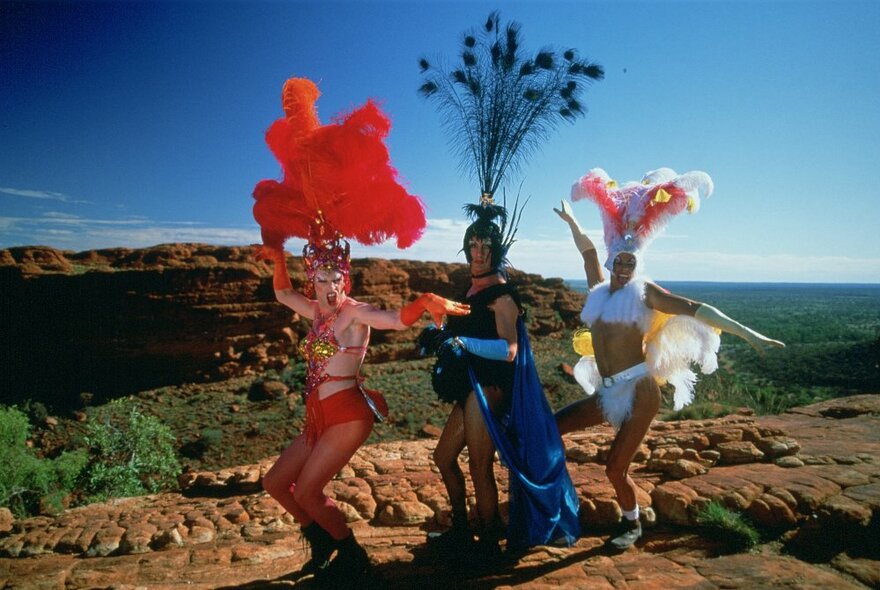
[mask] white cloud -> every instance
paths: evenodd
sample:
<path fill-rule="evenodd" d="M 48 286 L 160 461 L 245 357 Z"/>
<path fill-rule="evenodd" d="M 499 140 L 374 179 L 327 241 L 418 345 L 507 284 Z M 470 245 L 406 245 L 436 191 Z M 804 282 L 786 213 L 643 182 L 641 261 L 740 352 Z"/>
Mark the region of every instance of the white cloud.
<path fill-rule="evenodd" d="M 42 190 L 28 189 L 19 189 L 7 187 L 0 187 L 0 193 L 15 196 L 35 199 L 59 201 L 69 203 L 88 203 L 88 201 L 78 200 L 71 197 L 63 193 Z"/>
<path fill-rule="evenodd" d="M 81 219 L 78 215 L 72 214 L 53 211 L 43 213 L 43 219 L 50 220 L 61 223 L 70 221 L 68 222 L 76 223 Z"/>
<path fill-rule="evenodd" d="M 426 230 L 421 239 L 409 248 L 402 250 L 397 248 L 393 240 L 379 245 L 369 247 L 358 244 L 352 244 L 352 255 L 356 257 L 366 257 L 389 258 L 449 262 L 465 262 L 464 254 L 458 253 L 461 248 L 462 238 L 470 222 L 463 220 L 442 219 L 429 219 Z M 288 251 L 295 252 L 299 251 L 288 247 Z M 300 249 L 303 242 L 299 240 Z"/>
<path fill-rule="evenodd" d="M 120 219 L 97 219 L 80 217 L 64 213 L 48 212 L 42 216 L 33 218 L 17 217 L 0 217 L 0 226 L 4 231 L 0 246 L 43 244 L 65 249 L 82 250 L 115 247 L 128 247 L 135 248 L 152 246 L 161 243 L 184 242 L 196 242 L 223 245 L 235 245 L 257 243 L 260 239 L 259 229 L 252 228 L 207 227 L 198 222 L 157 222 L 143 217 Z"/>
<path fill-rule="evenodd" d="M 673 236 L 664 235 L 649 249 L 645 262 L 646 274 L 659 281 L 680 280 L 734 282 L 837 282 L 880 283 L 880 258 L 860 258 L 841 256 L 802 256 L 786 253 L 759 255 L 749 254 L 683 250 L 679 240 L 664 240 Z M 160 243 L 195 242 L 222 245 L 244 245 L 261 242 L 258 227 L 209 227 L 193 221 L 155 221 L 143 218 L 94 219 L 53 212 L 36 218 L 0 217 L 0 246 L 44 244 L 66 249 L 79 250 L 113 247 L 149 247 Z M 465 219 L 429 219 L 425 235 L 407 250 L 398 250 L 393 241 L 381 245 L 368 247 L 352 244 L 352 256 L 450 262 L 465 262 L 464 254 L 460 252 L 462 236 L 468 224 Z M 526 272 L 569 279 L 584 279 L 583 263 L 566 230 L 558 235 L 537 238 L 521 237 L 512 248 L 509 256 L 514 267 Z M 588 230 L 588 234 L 599 247 L 601 261 L 605 259 L 600 230 Z M 304 241 L 292 239 L 285 246 L 290 253 L 299 254 Z"/>

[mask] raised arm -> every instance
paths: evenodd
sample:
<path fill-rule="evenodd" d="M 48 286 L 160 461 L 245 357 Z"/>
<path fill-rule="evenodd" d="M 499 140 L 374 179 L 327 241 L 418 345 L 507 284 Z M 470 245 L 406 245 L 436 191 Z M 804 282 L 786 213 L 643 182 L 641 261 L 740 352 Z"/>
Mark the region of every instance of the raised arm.
<path fill-rule="evenodd" d="M 273 286 L 276 298 L 281 303 L 307 319 L 314 319 L 314 302 L 293 289 L 286 264 L 285 251 L 267 246 L 258 246 L 255 255 L 255 259 L 271 261 L 274 267 L 273 274 Z"/>
<path fill-rule="evenodd" d="M 785 348 L 785 343 L 769 338 L 732 319 L 713 306 L 675 295 L 650 282 L 646 286 L 646 304 L 651 308 L 670 315 L 686 315 L 691 316 L 705 324 L 717 329 L 737 336 L 749 343 L 754 349 L 763 354 L 765 347 Z"/>
<path fill-rule="evenodd" d="M 553 208 L 554 212 L 564 221 L 568 224 L 576 246 L 583 257 L 585 273 L 589 289 L 605 280 L 604 276 L 596 248 L 590 239 L 582 229 L 576 219 L 570 206 L 567 201 L 562 199 L 560 209 Z"/>

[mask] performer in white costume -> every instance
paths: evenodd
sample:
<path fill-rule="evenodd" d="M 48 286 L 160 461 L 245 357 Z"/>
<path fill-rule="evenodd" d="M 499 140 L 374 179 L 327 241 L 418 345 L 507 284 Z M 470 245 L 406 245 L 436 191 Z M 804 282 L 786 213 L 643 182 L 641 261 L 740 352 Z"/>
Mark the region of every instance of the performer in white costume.
<path fill-rule="evenodd" d="M 764 336 L 735 321 L 709 305 L 678 296 L 651 282 L 642 272 L 644 250 L 653 237 L 671 217 L 683 211 L 696 212 L 701 196 L 708 197 L 714 188 L 710 177 L 702 171 L 679 175 L 666 167 L 647 173 L 641 182 L 630 182 L 620 187 L 601 169 L 593 169 L 572 187 L 572 201 L 588 198 L 599 206 L 604 228 L 604 239 L 608 252 L 604 266 L 612 275 L 606 281 L 596 248 L 579 225 L 566 201 L 555 211 L 568 225 L 583 260 L 589 291 L 581 318 L 591 331 L 579 331 L 574 346 L 582 356 L 575 369 L 575 377 L 589 396 L 566 407 L 555 414 L 561 435 L 608 421 L 617 430 L 605 467 L 624 516 L 619 529 L 608 541 L 609 549 L 624 550 L 642 536 L 635 485 L 628 474 L 629 466 L 660 406 L 660 383 L 672 383 L 676 410 L 692 402 L 696 376 L 689 366 L 696 362 L 705 374 L 716 370 L 720 330 L 741 337 L 760 352 L 767 346 L 784 347 L 783 343 Z"/>

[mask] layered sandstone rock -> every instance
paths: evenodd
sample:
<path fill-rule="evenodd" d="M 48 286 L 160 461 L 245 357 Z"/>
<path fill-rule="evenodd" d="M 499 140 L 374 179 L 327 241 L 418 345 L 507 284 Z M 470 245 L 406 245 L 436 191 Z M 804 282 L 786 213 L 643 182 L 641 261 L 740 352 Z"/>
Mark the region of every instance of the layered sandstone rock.
<path fill-rule="evenodd" d="M 170 244 L 135 250 L 120 248 L 80 252 L 62 251 L 46 247 L 25 247 L 0 250 L 0 307 L 5 311 L 0 317 L 0 355 L 7 370 L 0 388 L 0 402 L 34 399 L 72 406 L 82 391 L 97 395 L 95 401 L 164 385 L 219 379 L 283 367 L 308 325 L 274 300 L 270 265 L 254 261 L 250 247 L 221 247 L 198 244 Z M 428 290 L 450 297 L 460 296 L 469 278 L 466 266 L 458 264 L 356 258 L 352 267 L 353 296 L 383 308 L 395 308 Z M 558 280 L 513 271 L 511 279 L 520 284 L 529 313 L 531 334 L 538 336 L 576 325 L 581 298 Z M 375 332 L 368 362 L 378 362 L 416 357 L 414 342 L 418 328 L 400 332 Z M 300 285 L 306 280 L 300 257 L 294 255 L 287 260 L 294 285 Z"/>
<path fill-rule="evenodd" d="M 715 420 L 654 423 L 632 469 L 641 504 L 653 523 L 636 547 L 619 556 L 601 549 L 609 527 L 622 516 L 602 466 L 614 433 L 606 427 L 566 436 L 568 467 L 580 497 L 584 535 L 572 548 L 540 547 L 482 569 L 445 560 L 425 549 L 425 531 L 448 525 L 450 507 L 431 456 L 436 440 L 385 443 L 364 447 L 326 489 L 342 509 L 390 588 L 472 587 L 725 588 L 856 589 L 880 585 L 880 416 L 880 395 L 868 395 L 825 402 L 773 417 L 733 416 Z M 216 588 L 246 584 L 247 588 L 290 587 L 282 577 L 298 569 L 306 558 L 294 521 L 260 489 L 260 478 L 272 462 L 271 458 L 254 465 L 182 475 L 180 492 L 125 499 L 68 510 L 58 517 L 39 517 L 15 521 L 0 528 L 0 583 L 9 588 L 175 587 Z M 724 539 L 701 533 L 696 513 L 711 500 L 749 516 L 761 532 L 778 540 L 747 554 L 723 555 Z M 763 451 L 726 462 L 718 449 L 736 443 L 747 443 Z M 700 466 L 692 472 L 675 467 L 683 460 Z M 505 470 L 498 468 L 499 489 L 506 490 Z"/>

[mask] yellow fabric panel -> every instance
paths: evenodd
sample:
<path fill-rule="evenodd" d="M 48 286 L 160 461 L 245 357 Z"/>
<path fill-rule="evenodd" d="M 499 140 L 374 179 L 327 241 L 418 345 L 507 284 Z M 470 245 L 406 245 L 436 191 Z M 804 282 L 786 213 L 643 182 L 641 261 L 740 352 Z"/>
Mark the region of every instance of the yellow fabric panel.
<path fill-rule="evenodd" d="M 572 338 L 572 344 L 575 352 L 581 356 L 594 356 L 591 332 L 587 328 L 582 328 L 575 331 Z"/>

